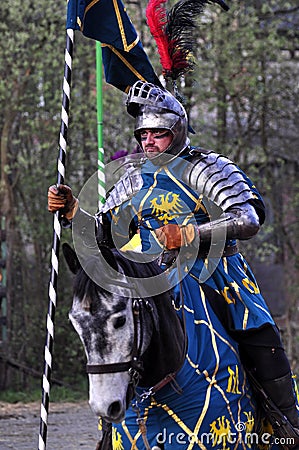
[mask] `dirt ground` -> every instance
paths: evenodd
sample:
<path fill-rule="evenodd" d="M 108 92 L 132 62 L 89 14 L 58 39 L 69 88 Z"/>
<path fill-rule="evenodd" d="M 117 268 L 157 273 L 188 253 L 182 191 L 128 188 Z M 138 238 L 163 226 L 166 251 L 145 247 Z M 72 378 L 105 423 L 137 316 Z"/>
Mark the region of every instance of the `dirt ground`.
<path fill-rule="evenodd" d="M 46 446 L 47 450 L 95 450 L 98 437 L 97 426 L 97 420 L 86 401 L 78 403 L 50 403 L 49 410 Z M 38 442 L 40 422 L 40 403 L 36 402 L 27 404 L 12 404 L 0 402 L 0 450 L 31 450 L 38 449 Z"/>

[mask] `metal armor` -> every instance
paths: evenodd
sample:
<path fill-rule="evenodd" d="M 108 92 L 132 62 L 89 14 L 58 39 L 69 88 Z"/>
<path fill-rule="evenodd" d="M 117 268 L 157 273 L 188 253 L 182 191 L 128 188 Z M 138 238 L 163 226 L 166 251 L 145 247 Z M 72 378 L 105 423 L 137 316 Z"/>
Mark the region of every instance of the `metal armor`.
<path fill-rule="evenodd" d="M 189 145 L 188 130 L 188 121 L 186 111 L 180 102 L 168 91 L 150 83 L 145 83 L 141 81 L 137 81 L 132 87 L 129 92 L 127 102 L 127 112 L 135 118 L 135 124 L 134 135 L 140 146 L 141 145 L 140 134 L 141 129 L 167 129 L 173 134 L 173 140 L 165 152 L 174 156 L 178 155 Z M 159 159 L 159 155 L 155 158 Z"/>
<path fill-rule="evenodd" d="M 190 149 L 191 158 L 186 164 L 182 177 L 182 181 L 196 192 L 207 198 L 224 211 L 218 219 L 202 224 L 197 227 L 201 243 L 208 245 L 211 240 L 211 236 L 214 231 L 226 229 L 226 239 L 248 239 L 253 236 L 258 232 L 260 225 L 260 219 L 253 204 L 256 200 L 255 195 L 242 175 L 239 168 L 226 157 L 218 154 L 212 151 L 208 151 L 201 149 Z M 111 191 L 104 205 L 100 210 L 96 222 L 99 227 L 99 218 L 101 213 L 105 213 L 119 206 L 132 198 L 139 192 L 142 187 L 143 182 L 141 174 L 141 166 L 136 164 L 130 166 L 126 172 L 119 180 Z"/>
<path fill-rule="evenodd" d="M 99 213 L 105 213 L 114 208 L 121 205 L 121 204 L 130 199 L 142 188 L 143 181 L 141 175 L 141 170 L 140 165 L 130 165 L 127 170 L 125 174 L 121 177 L 110 192 L 108 197 L 105 203 L 101 209 L 100 209 Z"/>
<path fill-rule="evenodd" d="M 225 227 L 227 239 L 248 239 L 253 236 L 258 232 L 260 225 L 260 220 L 252 201 L 256 201 L 256 197 L 237 166 L 225 156 L 218 154 L 214 152 L 201 149 L 193 149 L 189 152 L 192 156 L 187 167 L 182 176 L 182 181 L 195 191 L 201 193 L 220 208 L 223 212 L 220 218 L 205 224 L 198 226 L 198 230 L 201 242 L 210 243 L 212 231 Z"/>

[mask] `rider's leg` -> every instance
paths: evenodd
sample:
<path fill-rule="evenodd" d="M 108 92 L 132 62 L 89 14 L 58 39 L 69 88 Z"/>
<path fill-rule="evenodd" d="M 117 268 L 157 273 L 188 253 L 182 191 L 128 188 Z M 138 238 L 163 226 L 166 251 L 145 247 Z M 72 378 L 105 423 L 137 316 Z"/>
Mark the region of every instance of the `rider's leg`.
<path fill-rule="evenodd" d="M 238 339 L 240 348 L 240 352 L 246 363 L 251 365 L 255 370 L 255 376 L 265 391 L 280 410 L 288 419 L 293 426 L 299 429 L 299 424 L 298 411 L 296 407 L 294 388 L 290 366 L 281 341 L 280 336 L 276 328 L 269 325 L 260 329 L 246 332 L 242 332 L 242 336 Z"/>

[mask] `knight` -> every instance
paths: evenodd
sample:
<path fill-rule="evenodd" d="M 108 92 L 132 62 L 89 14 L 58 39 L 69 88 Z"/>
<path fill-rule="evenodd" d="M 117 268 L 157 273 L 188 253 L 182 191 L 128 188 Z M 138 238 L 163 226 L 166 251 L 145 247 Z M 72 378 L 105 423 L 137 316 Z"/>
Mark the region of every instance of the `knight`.
<path fill-rule="evenodd" d="M 138 235 L 142 252 L 156 258 L 172 280 L 178 306 L 183 292 L 186 306 L 192 317 L 187 325 L 197 337 L 191 345 L 204 347 L 190 350 L 189 357 L 196 359 L 201 373 L 211 373 L 209 356 L 204 351 L 206 335 L 196 324 L 207 319 L 207 307 L 215 319 L 213 327 L 220 327 L 237 347 L 243 366 L 252 382 L 256 397 L 274 429 L 274 435 L 294 438 L 291 444 L 283 448 L 299 448 L 299 431 L 298 406 L 294 390 L 294 379 L 281 339 L 280 334 L 248 264 L 238 249 L 237 241 L 253 238 L 265 221 L 265 207 L 262 197 L 253 183 L 239 167 L 226 156 L 204 148 L 191 146 L 188 134 L 188 121 L 185 108 L 169 91 L 149 83 L 137 81 L 130 90 L 127 100 L 127 111 L 135 120 L 134 135 L 143 152 L 138 161 L 133 161 L 108 195 L 106 202 L 95 217 L 90 216 L 81 209 L 70 188 L 64 185 L 50 187 L 48 193 L 48 208 L 50 212 L 60 211 L 65 220 L 81 230 L 83 222 L 89 231 L 84 238 L 96 242 L 103 241 L 122 250 L 131 237 Z M 220 355 L 220 361 L 226 364 L 224 354 Z"/>

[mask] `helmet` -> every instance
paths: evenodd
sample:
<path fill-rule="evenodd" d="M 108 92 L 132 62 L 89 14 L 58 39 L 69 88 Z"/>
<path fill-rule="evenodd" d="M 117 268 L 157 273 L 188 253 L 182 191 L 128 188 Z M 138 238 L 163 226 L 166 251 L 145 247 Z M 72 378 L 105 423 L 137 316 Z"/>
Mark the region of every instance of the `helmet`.
<path fill-rule="evenodd" d="M 131 88 L 129 92 L 126 105 L 128 113 L 136 119 L 134 133 L 135 137 L 141 146 L 140 131 L 143 129 L 151 129 L 156 128 L 169 130 L 173 136 L 172 142 L 165 151 L 169 154 L 176 155 L 180 154 L 190 142 L 187 136 L 188 128 L 188 121 L 186 111 L 179 101 L 169 92 L 151 83 L 145 83 L 141 81 L 137 81 Z"/>

